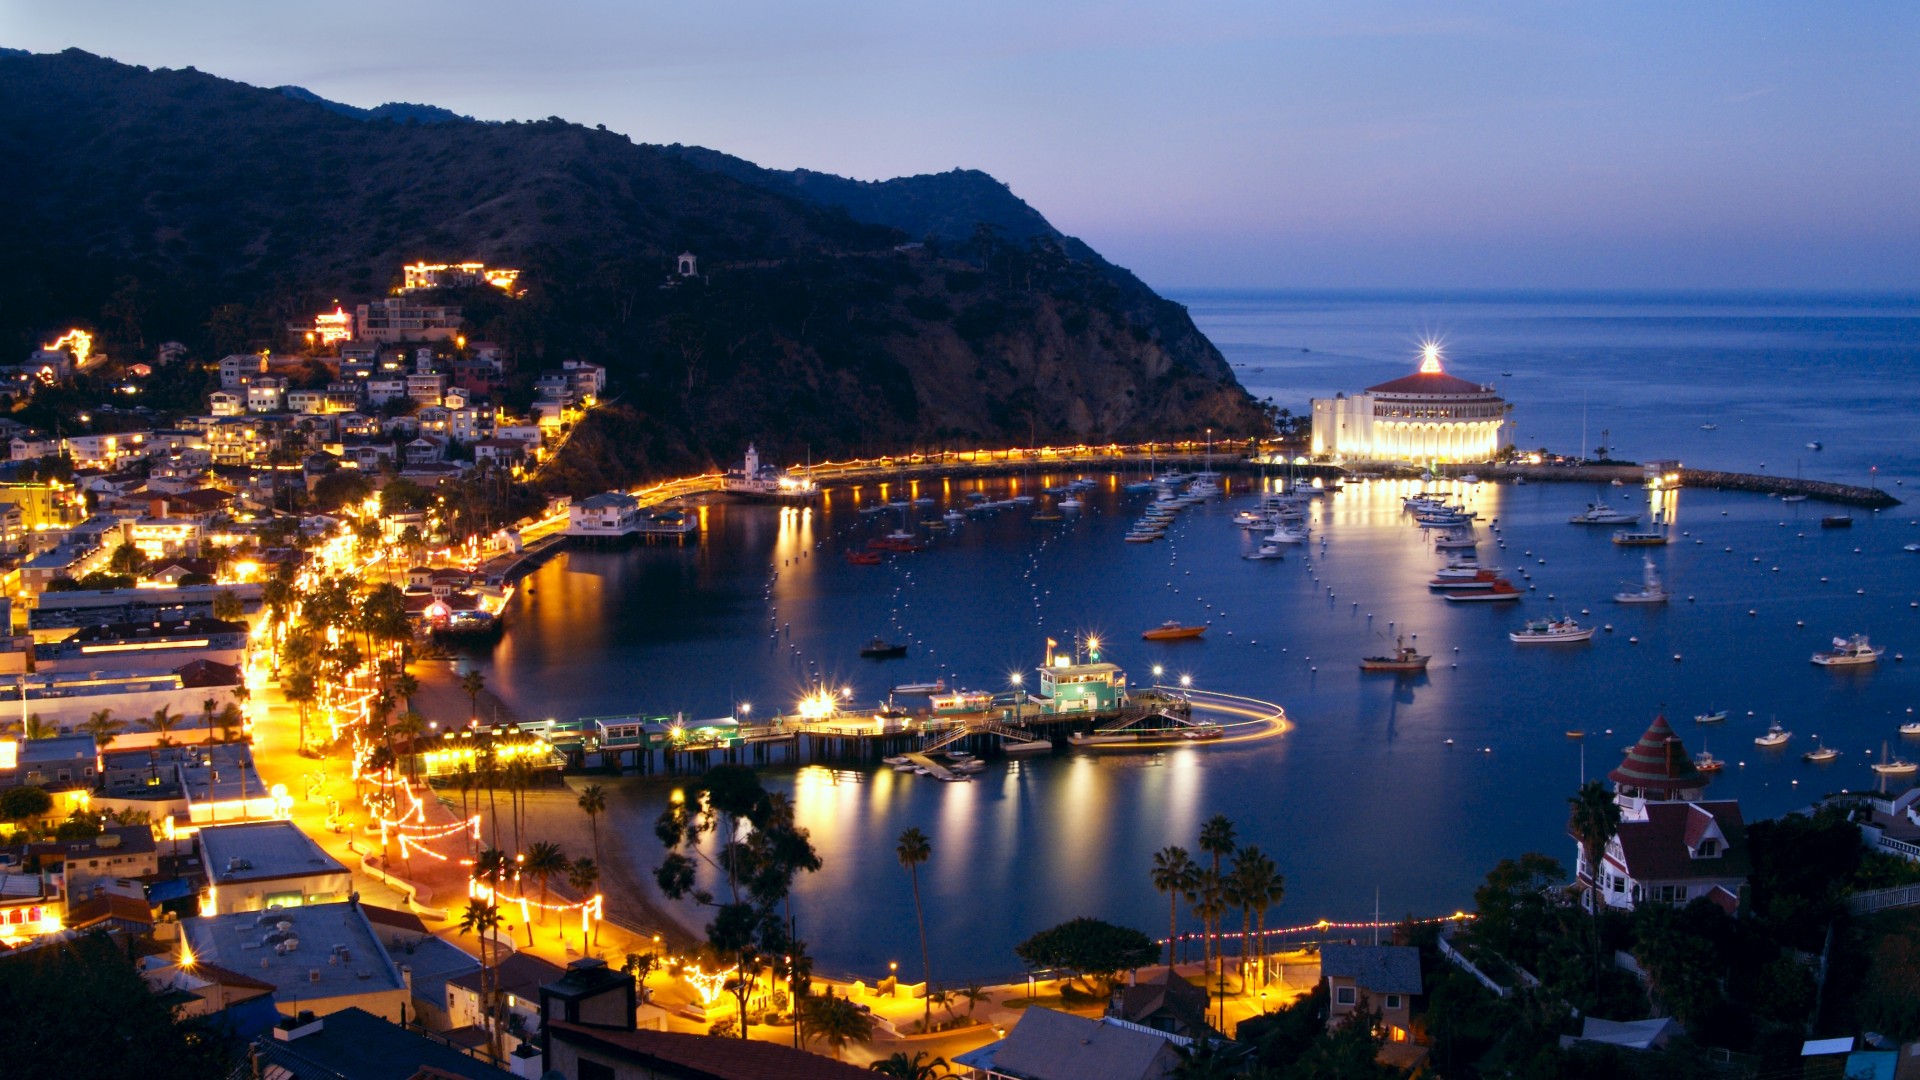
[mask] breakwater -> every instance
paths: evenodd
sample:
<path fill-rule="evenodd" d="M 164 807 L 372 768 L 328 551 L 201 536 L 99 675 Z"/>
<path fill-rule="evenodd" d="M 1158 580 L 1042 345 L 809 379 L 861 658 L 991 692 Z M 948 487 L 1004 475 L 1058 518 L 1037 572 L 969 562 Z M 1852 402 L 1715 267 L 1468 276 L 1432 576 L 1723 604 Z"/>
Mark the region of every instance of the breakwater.
<path fill-rule="evenodd" d="M 1679 474 L 1681 488 L 1732 490 L 1775 495 L 1803 495 L 1812 500 L 1877 510 L 1900 505 L 1902 501 L 1882 489 L 1792 477 L 1682 468 Z M 1628 486 L 1644 483 L 1645 471 L 1640 465 L 1609 465 L 1518 465 L 1442 466 L 1441 475 L 1459 476 L 1471 473 L 1483 480 L 1509 480 L 1523 478 L 1528 482 L 1545 482 L 1610 485 L 1615 479 Z"/>

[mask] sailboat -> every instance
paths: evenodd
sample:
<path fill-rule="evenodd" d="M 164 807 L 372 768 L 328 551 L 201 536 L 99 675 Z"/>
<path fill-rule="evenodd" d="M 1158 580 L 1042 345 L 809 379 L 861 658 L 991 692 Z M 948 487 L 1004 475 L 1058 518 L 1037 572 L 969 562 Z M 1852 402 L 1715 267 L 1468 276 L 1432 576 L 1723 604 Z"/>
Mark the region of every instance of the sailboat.
<path fill-rule="evenodd" d="M 1642 584 L 1640 589 L 1615 593 L 1614 600 L 1619 603 L 1634 604 L 1664 603 L 1668 601 L 1669 595 L 1660 579 L 1650 556 L 1644 556 L 1643 561 L 1644 571 Z"/>
<path fill-rule="evenodd" d="M 1871 768 L 1878 774 L 1884 776 L 1902 776 L 1911 775 L 1920 770 L 1920 765 L 1906 759 L 1889 757 L 1889 744 L 1883 740 L 1881 763 L 1871 763 Z"/>
<path fill-rule="evenodd" d="M 1795 493 L 1782 496 L 1781 501 L 1784 503 L 1795 503 L 1807 501 L 1808 496 L 1797 492 Z M 1796 486 L 1801 480 L 1801 462 L 1796 458 Z"/>

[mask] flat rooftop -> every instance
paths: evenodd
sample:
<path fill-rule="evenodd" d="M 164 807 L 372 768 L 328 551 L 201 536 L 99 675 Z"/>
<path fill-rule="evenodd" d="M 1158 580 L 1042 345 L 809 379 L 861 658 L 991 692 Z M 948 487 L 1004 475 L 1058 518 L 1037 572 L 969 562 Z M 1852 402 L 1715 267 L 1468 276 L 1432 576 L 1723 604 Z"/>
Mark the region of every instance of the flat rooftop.
<path fill-rule="evenodd" d="M 209 878 L 215 885 L 346 872 L 346 868 L 291 822 L 278 820 L 202 827 L 197 834 Z M 364 923 L 364 916 L 356 916 Z"/>
<path fill-rule="evenodd" d="M 286 909 L 182 919 L 182 931 L 196 961 L 215 965 L 273 985 L 280 1004 L 405 989 L 403 977 L 358 906 L 351 901 Z"/>

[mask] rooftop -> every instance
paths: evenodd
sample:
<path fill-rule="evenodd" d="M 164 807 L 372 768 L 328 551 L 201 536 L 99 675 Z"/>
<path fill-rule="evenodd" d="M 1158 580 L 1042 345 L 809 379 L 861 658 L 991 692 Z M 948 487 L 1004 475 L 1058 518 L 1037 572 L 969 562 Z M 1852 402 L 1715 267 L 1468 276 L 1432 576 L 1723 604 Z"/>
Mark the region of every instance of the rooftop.
<path fill-rule="evenodd" d="M 588 1027 L 551 1019 L 548 1029 L 553 1040 L 608 1053 L 644 1067 L 659 1075 L 704 1080 L 849 1080 L 873 1077 L 872 1071 L 819 1055 L 768 1042 L 707 1035 L 646 1030 L 612 1030 Z"/>
<path fill-rule="evenodd" d="M 1015 1027 L 1004 1039 L 958 1057 L 957 1063 L 1002 1074 L 1046 1080 L 1132 1080 L 1165 1075 L 1176 1058 L 1175 1046 L 1166 1036 L 1150 1034 L 1131 1027 L 1105 1023 L 1038 1006 L 1028 1007 Z"/>
<path fill-rule="evenodd" d="M 346 868 L 290 821 L 272 821 L 210 826 L 198 830 L 199 843 L 210 880 L 216 887 L 231 883 L 347 872 Z"/>
<path fill-rule="evenodd" d="M 537 1001 L 541 985 L 559 980 L 565 973 L 565 969 L 531 954 L 515 951 L 494 966 L 489 981 L 494 991 Z M 481 972 L 477 964 L 472 971 L 449 978 L 449 984 L 477 993 L 481 991 Z"/>
<path fill-rule="evenodd" d="M 1746 846 L 1744 820 L 1736 801 L 1648 803 L 1646 821 L 1625 821 L 1619 826 L 1618 840 L 1628 873 L 1641 883 L 1698 880 L 1744 879 L 1751 871 L 1750 855 Z M 1711 825 L 1726 839 L 1718 857 L 1695 858 L 1690 851 L 1706 833 Z"/>
<path fill-rule="evenodd" d="M 1324 977 L 1353 979 L 1359 988 L 1379 993 L 1419 994 L 1423 991 L 1418 948 L 1403 946 L 1328 944 L 1321 948 L 1321 970 Z"/>
<path fill-rule="evenodd" d="M 196 960 L 214 964 L 273 985 L 282 1006 L 308 1001 L 405 989 L 405 981 L 357 904 L 351 901 L 287 909 L 190 918 L 182 921 L 182 932 Z"/>
<path fill-rule="evenodd" d="M 408 1030 L 353 1006 L 316 1019 L 319 1029 L 286 1041 L 271 1033 L 255 1041 L 263 1076 L 287 1075 L 302 1080 L 409 1080 L 421 1074 L 483 1080 L 507 1080 L 514 1075 L 477 1059 L 441 1041 Z"/>
<path fill-rule="evenodd" d="M 1657 716 L 1635 745 L 1630 750 L 1620 766 L 1609 773 L 1609 778 L 1619 785 L 1664 791 L 1705 788 L 1711 778 L 1698 771 L 1680 738 L 1676 735 L 1662 714 Z"/>
<path fill-rule="evenodd" d="M 1498 396 L 1493 388 L 1438 371 L 1416 373 L 1367 388 L 1367 393 L 1378 395 L 1426 396 L 1450 397 L 1471 396 L 1492 398 Z"/>

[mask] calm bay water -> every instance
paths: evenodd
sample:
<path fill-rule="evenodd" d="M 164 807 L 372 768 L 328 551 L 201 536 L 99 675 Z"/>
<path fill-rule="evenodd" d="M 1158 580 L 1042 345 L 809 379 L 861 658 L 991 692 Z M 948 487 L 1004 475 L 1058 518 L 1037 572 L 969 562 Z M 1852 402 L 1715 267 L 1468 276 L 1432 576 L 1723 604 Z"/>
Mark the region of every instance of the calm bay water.
<path fill-rule="evenodd" d="M 991 767 L 969 785 L 898 775 L 771 770 L 768 783 L 791 791 L 827 865 L 798 890 L 802 929 L 827 971 L 917 970 L 911 899 L 892 842 L 909 825 L 928 833 L 935 853 L 923 876 L 938 978 L 1007 976 L 1018 969 L 1010 947 L 1033 930 L 1089 912 L 1163 934 L 1167 907 L 1146 881 L 1152 851 L 1171 842 L 1192 845 L 1200 820 L 1222 811 L 1277 860 L 1290 881 L 1278 924 L 1359 917 L 1373 910 L 1435 914 L 1470 904 L 1472 887 L 1497 859 L 1536 849 L 1566 859 L 1565 801 L 1582 774 L 1603 775 L 1663 703 L 1692 750 L 1702 741 L 1733 763 L 1710 791 L 1740 798 L 1750 819 L 1790 811 L 1829 789 L 1872 786 L 1866 763 L 1920 700 L 1920 603 L 1919 506 L 1865 515 L 1851 531 L 1818 529 L 1819 505 L 1687 490 L 1666 507 L 1686 536 L 1653 554 L 1677 597 L 1669 608 L 1623 608 L 1607 598 L 1639 577 L 1641 552 L 1564 521 L 1595 493 L 1580 484 L 1467 489 L 1468 504 L 1502 526 L 1480 554 L 1537 587 L 1515 610 L 1445 604 L 1423 586 L 1440 560 L 1399 509 L 1411 485 L 1367 484 L 1315 504 L 1315 544 L 1281 562 L 1248 562 L 1231 512 L 1250 499 L 1253 481 L 1237 478 L 1227 498 L 1187 513 L 1163 544 L 1121 543 L 1140 502 L 1109 477 L 1080 516 L 1045 524 L 1023 510 L 966 522 L 927 551 L 872 568 L 846 565 L 839 554 L 894 524 L 855 513 L 856 493 L 839 489 L 812 512 L 715 504 L 698 546 L 568 554 L 530 578 L 504 641 L 477 662 L 521 715 L 726 714 L 731 702 L 752 702 L 754 717 L 787 707 L 818 677 L 870 703 L 894 683 L 934 677 L 994 691 L 1039 662 L 1045 639 L 1097 631 L 1140 684 L 1156 662 L 1204 687 L 1282 703 L 1297 727 L 1283 737 L 1237 746 L 1069 754 Z M 1622 457 L 1677 456 L 1704 467 L 1785 469 L 1862 483 L 1871 464 L 1889 490 L 1920 489 L 1913 434 L 1920 403 L 1920 310 L 1910 303 L 1252 296 L 1181 296 L 1253 390 L 1301 412 L 1309 395 L 1357 389 L 1403 372 L 1422 333 L 1444 335 L 1456 374 L 1499 381 L 1515 404 L 1523 445 L 1575 446 L 1586 401 L 1591 443 L 1608 426 Z M 1504 637 L 1527 617 L 1585 610 L 1616 628 L 1584 646 L 1518 648 Z M 638 863 L 657 857 L 649 826 L 671 783 L 625 782 L 611 815 Z M 1355 659 L 1390 646 L 1393 631 L 1416 633 L 1434 668 L 1418 681 L 1359 673 Z M 1832 635 L 1856 632 L 1890 646 L 1880 669 L 1834 673 L 1806 661 Z M 1138 632 L 1169 618 L 1214 623 L 1204 642 L 1146 644 Z M 873 634 L 911 637 L 913 657 L 879 664 L 856 656 Z M 1775 714 L 1796 734 L 1787 752 L 1758 750 L 1750 741 Z M 1827 767 L 1800 762 L 1816 733 L 1846 753 Z M 1689 717 L 1714 705 L 1734 711 L 1727 725 L 1701 729 Z M 926 487 L 945 507 L 977 484 Z M 1610 488 L 1610 500 L 1641 502 L 1645 493 Z"/>

